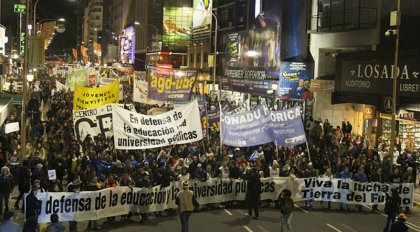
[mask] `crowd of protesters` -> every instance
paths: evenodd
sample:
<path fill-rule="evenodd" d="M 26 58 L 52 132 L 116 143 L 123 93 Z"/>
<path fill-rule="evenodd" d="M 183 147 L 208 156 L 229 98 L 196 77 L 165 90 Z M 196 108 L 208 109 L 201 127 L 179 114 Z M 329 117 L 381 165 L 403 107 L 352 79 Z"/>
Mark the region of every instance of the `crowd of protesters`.
<path fill-rule="evenodd" d="M 88 135 L 80 143 L 74 134 L 72 118 L 73 93 L 64 91 L 55 91 L 55 79 L 63 83 L 63 78 L 45 75 L 40 84 L 40 98 L 36 99 L 43 108 L 31 122 L 31 135 L 26 147 L 26 159 L 19 162 L 20 146 L 20 136 L 16 133 L 1 136 L 0 151 L 1 172 L 0 185 L 0 212 L 9 211 L 9 199 L 13 188 L 17 186 L 19 195 L 14 207 L 21 210 L 23 193 L 31 193 L 27 196 L 26 223 L 36 223 L 36 210 L 39 204 L 34 194 L 39 191 L 62 192 L 92 191 L 118 186 L 152 187 L 158 185 L 169 186 L 172 181 L 198 180 L 205 181 L 211 178 L 243 178 L 255 181 L 255 175 L 248 175 L 250 171 L 258 177 L 284 177 L 301 178 L 321 176 L 348 179 L 364 182 L 416 183 L 416 161 L 418 157 L 418 151 L 401 150 L 401 146 L 397 146 L 397 158 L 395 166 L 386 151 L 388 146 L 383 142 L 379 141 L 375 149 L 370 149 L 369 141 L 362 136 L 352 136 L 352 124 L 343 122 L 342 126 L 333 127 L 328 121 L 314 120 L 309 116 L 305 121 L 305 127 L 309 144 L 295 147 L 277 147 L 273 144 L 244 148 L 237 148 L 225 146 L 220 147 L 218 133 L 209 127 L 208 137 L 197 143 L 145 150 L 123 151 L 114 149 L 112 137 L 105 137 L 101 135 Z M 146 113 L 151 106 L 143 105 L 132 101 L 132 86 L 123 81 L 124 87 L 124 97 L 121 103 L 134 105 L 137 112 Z M 258 206 L 250 205 L 249 214 L 258 217 Z M 56 178 L 51 180 L 47 177 L 50 169 L 56 169 Z M 89 227 L 99 229 L 98 221 L 89 221 Z M 75 231 L 77 222 L 70 222 L 70 231 Z M 312 201 L 305 201 L 305 207 L 313 208 Z M 208 98 L 209 105 L 215 105 L 216 99 Z M 16 116 L 10 115 L 9 122 L 18 120 Z M 124 215 L 121 219 L 127 219 L 132 215 Z M 142 214 L 142 222 L 146 219 L 147 215 Z M 116 219 L 108 217 L 109 222 Z"/>

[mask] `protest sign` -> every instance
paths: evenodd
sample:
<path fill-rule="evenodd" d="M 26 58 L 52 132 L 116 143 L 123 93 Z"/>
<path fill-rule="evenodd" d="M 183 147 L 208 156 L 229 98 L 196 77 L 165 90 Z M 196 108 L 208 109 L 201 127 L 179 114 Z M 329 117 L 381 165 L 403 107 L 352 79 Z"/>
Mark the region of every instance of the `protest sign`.
<path fill-rule="evenodd" d="M 113 114 L 112 126 L 114 135 L 114 145 L 116 149 L 124 149 L 128 150 L 135 149 L 142 149 L 160 147 L 178 144 L 183 144 L 198 141 L 202 139 L 202 130 L 200 122 L 200 119 L 197 100 L 168 112 L 158 115 L 152 116 L 134 113 L 114 106 L 112 114 Z"/>
<path fill-rule="evenodd" d="M 219 132 L 220 130 L 220 111 L 219 107 L 215 107 L 214 109 L 211 109 L 207 111 L 207 119 L 208 127 L 213 129 L 214 131 Z"/>
<path fill-rule="evenodd" d="M 161 101 L 172 101 L 174 100 L 185 101 L 190 99 L 191 91 L 195 84 L 196 78 L 196 71 L 188 70 L 180 70 L 166 69 L 161 68 L 157 69 L 149 69 L 149 81 L 148 98 Z"/>
<path fill-rule="evenodd" d="M 112 124 L 112 104 L 107 104 L 102 106 L 101 106 L 90 109 L 73 111 L 73 118 L 74 130 L 77 140 L 81 143 L 89 133 L 93 138 L 100 134 L 105 138 L 112 136 L 111 128 Z M 120 108 L 129 110 L 135 112 L 134 105 L 130 104 L 115 104 Z"/>
<path fill-rule="evenodd" d="M 252 110 L 244 113 L 236 114 L 228 114 L 222 111 L 221 124 L 221 131 L 222 143 L 230 146 L 239 147 L 246 147 L 258 145 L 271 142 L 273 141 L 271 131 L 269 130 L 270 122 L 270 111 L 266 105 L 260 105 Z"/>
<path fill-rule="evenodd" d="M 119 82 L 117 79 L 116 81 L 108 85 L 102 87 L 96 88 L 91 88 L 83 87 L 77 84 L 75 86 L 73 105 L 73 110 L 89 109 L 109 103 L 117 103 L 119 95 Z"/>
<path fill-rule="evenodd" d="M 165 103 L 164 101 L 160 101 L 151 99 L 148 96 L 148 83 L 146 75 L 146 72 L 136 72 L 136 74 L 134 78 L 133 95 L 133 101 L 138 102 L 145 104 L 156 105 L 161 105 Z"/>
<path fill-rule="evenodd" d="M 56 91 L 70 91 L 70 87 L 63 84 L 56 80 L 55 83 L 56 81 Z"/>
<path fill-rule="evenodd" d="M 77 84 L 81 86 L 87 86 L 87 70 L 75 70 L 77 71 L 69 72 L 67 75 L 66 82 L 66 86 L 69 87 L 73 92 L 75 84 Z"/>
<path fill-rule="evenodd" d="M 306 136 L 303 125 L 301 115 L 301 111 L 300 107 L 295 107 L 286 110 L 278 111 L 271 112 L 270 117 L 271 115 L 271 129 L 273 134 L 273 138 L 279 146 L 293 146 L 301 144 L 306 142 Z"/>
<path fill-rule="evenodd" d="M 12 123 L 7 123 L 5 126 L 5 134 L 7 134 L 21 130 L 18 128 L 20 128 L 19 126 L 19 122 L 14 122 Z"/>
<path fill-rule="evenodd" d="M 112 216 L 125 215 L 130 212 L 137 213 L 148 213 L 157 212 L 176 207 L 175 201 L 176 195 L 182 187 L 180 182 L 173 182 L 167 187 L 156 186 L 149 188 L 116 187 L 95 191 L 75 193 L 59 192 L 43 192 L 37 194 L 37 198 L 42 201 L 38 222 L 42 223 L 49 222 L 51 213 L 57 213 L 61 221 L 78 221 L 95 220 Z M 261 178 L 261 200 L 276 200 L 279 193 L 286 188 L 291 190 L 293 199 L 297 201 L 307 200 L 339 202 L 351 204 L 368 205 L 385 205 L 385 193 L 390 193 L 392 188 L 397 189 L 402 200 L 401 206 L 412 207 L 414 184 L 404 184 L 361 183 L 350 180 L 332 179 L 328 180 L 321 178 L 293 179 L 287 177 Z M 223 203 L 228 201 L 245 200 L 247 188 L 247 181 L 240 179 L 225 179 L 213 178 L 205 182 L 195 181 L 190 181 L 190 189 L 194 194 L 197 200 L 201 204 Z"/>
<path fill-rule="evenodd" d="M 112 83 L 116 81 L 116 80 L 120 80 L 120 82 L 123 81 L 123 77 L 117 78 L 108 78 L 102 77 L 100 81 L 100 87 L 102 87 Z M 119 86 L 119 100 L 122 101 L 124 97 L 124 92 L 123 87 L 124 87 L 121 83 Z"/>
<path fill-rule="evenodd" d="M 57 178 L 56 174 L 56 170 L 54 169 L 52 170 L 48 170 L 48 180 L 56 180 Z"/>

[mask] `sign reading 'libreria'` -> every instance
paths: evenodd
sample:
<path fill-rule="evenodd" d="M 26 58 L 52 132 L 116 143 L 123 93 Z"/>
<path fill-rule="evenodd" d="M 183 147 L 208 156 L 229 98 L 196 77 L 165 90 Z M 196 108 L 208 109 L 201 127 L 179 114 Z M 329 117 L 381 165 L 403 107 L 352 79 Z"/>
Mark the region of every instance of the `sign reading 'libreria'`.
<path fill-rule="evenodd" d="M 402 60 L 396 69 L 392 64 L 392 60 L 388 61 L 342 61 L 341 66 L 341 77 L 338 81 L 336 87 L 342 91 L 347 92 L 355 92 L 379 95 L 389 95 L 392 91 L 392 85 L 394 77 L 394 69 L 397 73 L 397 88 L 398 96 L 407 97 L 418 97 L 420 92 L 420 60 Z"/>

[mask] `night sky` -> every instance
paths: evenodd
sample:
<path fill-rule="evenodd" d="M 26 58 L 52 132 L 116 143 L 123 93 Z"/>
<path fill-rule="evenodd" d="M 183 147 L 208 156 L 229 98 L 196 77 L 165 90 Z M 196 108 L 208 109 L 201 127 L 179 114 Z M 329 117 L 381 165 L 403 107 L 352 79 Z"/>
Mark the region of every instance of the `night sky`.
<path fill-rule="evenodd" d="M 76 12 L 78 0 L 39 0 L 37 8 L 37 21 L 44 19 L 52 19 L 65 18 L 66 20 L 65 24 L 66 28 L 65 32 L 61 34 L 57 33 L 47 51 L 47 55 L 52 54 L 63 55 L 63 48 L 67 54 L 71 54 L 71 48 L 76 46 L 76 27 L 77 19 Z M 1 24 L 5 26 L 8 31 L 13 31 L 15 36 L 18 36 L 19 15 L 13 11 L 13 4 L 21 3 L 21 0 L 0 0 L 1 6 Z M 24 19 L 26 15 L 22 15 Z M 34 2 L 36 0 L 30 0 Z"/>
<path fill-rule="evenodd" d="M 47 51 L 47 55 L 52 54 L 63 55 L 63 48 L 67 54 L 71 54 L 71 48 L 74 47 L 75 48 L 77 43 L 76 40 L 76 28 L 77 18 L 76 14 L 77 6 L 77 0 L 39 0 L 37 11 L 37 21 L 51 18 L 56 19 L 61 18 L 65 18 L 66 22 L 65 21 L 66 30 L 63 34 L 56 33 L 54 38 Z"/>

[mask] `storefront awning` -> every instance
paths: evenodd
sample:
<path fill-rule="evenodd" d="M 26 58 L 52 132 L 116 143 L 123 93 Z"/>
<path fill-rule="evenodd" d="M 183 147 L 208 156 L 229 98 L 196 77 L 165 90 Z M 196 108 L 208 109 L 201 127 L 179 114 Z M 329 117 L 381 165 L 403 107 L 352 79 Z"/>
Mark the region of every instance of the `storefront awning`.
<path fill-rule="evenodd" d="M 11 98 L 0 97 L 0 127 L 5 122 L 7 118 L 13 110 L 13 99 Z"/>

